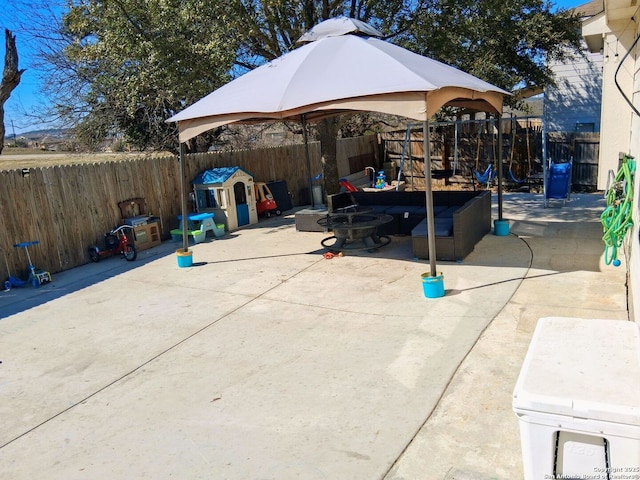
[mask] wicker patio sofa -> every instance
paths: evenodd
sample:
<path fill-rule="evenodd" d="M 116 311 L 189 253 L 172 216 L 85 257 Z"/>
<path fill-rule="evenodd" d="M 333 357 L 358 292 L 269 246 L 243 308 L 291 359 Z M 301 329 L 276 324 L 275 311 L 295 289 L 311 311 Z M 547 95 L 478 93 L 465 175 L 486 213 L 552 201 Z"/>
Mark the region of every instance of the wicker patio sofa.
<path fill-rule="evenodd" d="M 482 237 L 491 230 L 491 191 L 437 191 L 433 193 L 434 203 L 436 250 L 436 260 L 456 261 L 467 256 Z M 368 206 L 376 213 L 383 213 L 393 216 L 393 221 L 381 227 L 379 233 L 389 235 L 411 235 L 412 239 L 413 253 L 416 258 L 428 259 L 428 242 L 426 220 L 426 197 L 424 192 L 385 191 L 381 192 L 343 192 L 327 197 L 327 208 L 329 215 L 351 206 Z"/>

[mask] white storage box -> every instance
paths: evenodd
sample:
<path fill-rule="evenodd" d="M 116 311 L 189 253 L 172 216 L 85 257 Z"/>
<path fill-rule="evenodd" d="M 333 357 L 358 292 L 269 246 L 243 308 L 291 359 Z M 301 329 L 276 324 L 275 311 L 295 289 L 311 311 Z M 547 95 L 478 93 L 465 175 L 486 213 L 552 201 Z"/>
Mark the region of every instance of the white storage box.
<path fill-rule="evenodd" d="M 626 321 L 552 317 L 539 319 L 513 393 L 513 409 L 519 419 L 525 480 L 537 480 L 556 478 L 640 478 L 640 337 L 638 324 Z"/>

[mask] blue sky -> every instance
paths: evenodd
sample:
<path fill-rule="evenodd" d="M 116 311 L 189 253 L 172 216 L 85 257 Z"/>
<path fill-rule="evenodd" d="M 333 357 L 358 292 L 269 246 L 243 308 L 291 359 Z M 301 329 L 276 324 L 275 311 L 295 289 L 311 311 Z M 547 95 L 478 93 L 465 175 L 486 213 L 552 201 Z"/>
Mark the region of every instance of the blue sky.
<path fill-rule="evenodd" d="M 4 65 L 4 58 L 6 50 L 4 29 L 8 28 L 15 36 L 19 59 L 19 69 L 26 69 L 17 88 L 13 91 L 5 106 L 4 120 L 7 137 L 20 133 L 45 127 L 28 114 L 35 112 L 38 105 L 42 104 L 44 100 L 40 90 L 40 83 L 37 72 L 31 65 L 35 59 L 32 45 L 26 32 L 21 29 L 20 23 L 28 20 L 23 9 L 26 4 L 15 0 L 0 0 L 0 12 L 4 12 L 0 18 L 0 26 L 2 30 L 0 34 L 0 64 Z"/>
<path fill-rule="evenodd" d="M 12 93 L 5 106 L 5 115 L 4 119 L 7 139 L 11 137 L 15 130 L 16 134 L 49 127 L 28 115 L 37 111 L 39 106 L 47 102 L 40 90 L 40 82 L 38 78 L 38 72 L 31 67 L 33 60 L 33 51 L 27 34 L 20 29 L 20 21 L 25 19 L 17 18 L 21 14 L 15 10 L 15 0 L 0 0 L 0 11 L 3 15 L 0 19 L 0 27 L 10 29 L 16 37 L 16 41 L 19 57 L 19 67 L 27 69 L 23 75 L 20 84 Z M 572 8 L 585 3 L 585 0 L 556 0 L 552 3 L 561 8 Z M 2 31 L 0 43 L 0 52 L 1 58 L 0 65 L 4 64 L 5 42 L 4 31 Z M 12 15 L 5 15 L 4 12 L 12 12 Z"/>

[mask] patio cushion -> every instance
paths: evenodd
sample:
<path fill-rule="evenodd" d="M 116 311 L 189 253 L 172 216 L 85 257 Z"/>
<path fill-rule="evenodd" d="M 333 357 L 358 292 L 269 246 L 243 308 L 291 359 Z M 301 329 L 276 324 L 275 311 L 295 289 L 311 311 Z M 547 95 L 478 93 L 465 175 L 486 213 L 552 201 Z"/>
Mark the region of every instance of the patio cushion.
<path fill-rule="evenodd" d="M 453 232 L 453 218 L 435 218 L 434 221 L 435 237 L 447 237 L 452 236 Z M 427 236 L 427 229 L 426 218 L 413 228 L 411 234 L 413 236 Z"/>
<path fill-rule="evenodd" d="M 437 213 L 434 212 L 436 218 L 453 218 L 453 214 L 461 207 L 458 206 L 454 206 L 446 208 L 445 209 Z"/>

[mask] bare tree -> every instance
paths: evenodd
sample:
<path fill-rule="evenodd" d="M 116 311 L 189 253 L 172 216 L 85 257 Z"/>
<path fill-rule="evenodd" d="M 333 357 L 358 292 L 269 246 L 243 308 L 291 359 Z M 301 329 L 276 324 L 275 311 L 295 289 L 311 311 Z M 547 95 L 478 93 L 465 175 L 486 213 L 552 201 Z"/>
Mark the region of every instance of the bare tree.
<path fill-rule="evenodd" d="M 11 93 L 19 84 L 21 77 L 25 70 L 18 70 L 18 54 L 15 41 L 15 36 L 7 29 L 5 29 L 6 50 L 5 57 L 4 68 L 2 78 L 0 85 L 0 154 L 4 147 L 5 130 L 4 119 L 4 105 L 9 98 Z"/>

